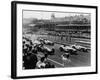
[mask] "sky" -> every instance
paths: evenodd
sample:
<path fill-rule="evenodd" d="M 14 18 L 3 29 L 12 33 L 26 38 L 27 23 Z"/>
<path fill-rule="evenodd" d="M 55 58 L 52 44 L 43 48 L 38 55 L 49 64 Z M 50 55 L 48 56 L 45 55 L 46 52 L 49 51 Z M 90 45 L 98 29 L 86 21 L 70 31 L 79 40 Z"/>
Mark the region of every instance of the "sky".
<path fill-rule="evenodd" d="M 23 11 L 23 18 L 31 18 L 44 19 L 51 19 L 51 15 L 54 14 L 56 18 L 57 17 L 61 17 L 70 16 L 79 15 L 84 13 L 73 13 L 65 12 L 67 13 L 63 12 L 53 12 L 39 11 L 27 11 L 29 10 L 25 11 L 27 10 Z M 84 14 L 84 15 L 88 15 L 86 14 Z"/>

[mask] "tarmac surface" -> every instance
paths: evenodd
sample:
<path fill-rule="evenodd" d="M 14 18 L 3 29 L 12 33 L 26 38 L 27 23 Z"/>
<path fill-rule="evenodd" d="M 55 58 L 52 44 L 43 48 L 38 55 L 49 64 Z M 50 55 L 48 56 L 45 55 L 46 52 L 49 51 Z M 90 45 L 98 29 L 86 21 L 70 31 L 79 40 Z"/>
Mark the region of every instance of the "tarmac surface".
<path fill-rule="evenodd" d="M 54 48 L 55 50 L 55 55 L 48 56 L 48 61 L 53 64 L 58 68 L 59 67 L 79 67 L 90 66 L 91 64 L 91 52 L 90 51 L 86 52 L 82 52 L 78 51 L 77 54 L 79 55 L 70 55 L 70 62 L 68 63 L 64 63 L 64 60 L 63 62 L 61 55 L 64 53 L 59 50 L 60 45 L 64 43 L 65 41 L 66 44 L 71 45 L 69 44 L 74 44 L 74 41 L 71 42 L 73 43 L 69 43 L 68 41 L 68 44 L 66 40 L 66 43 L 65 40 L 63 41 L 60 40 L 58 36 L 58 40 L 57 37 L 55 40 L 55 38 L 51 36 L 52 37 L 48 36 L 50 37 L 46 36 L 42 35 L 44 36 L 41 35 L 31 35 L 31 37 L 29 36 L 32 40 L 33 41 L 39 37 L 46 38 L 49 40 L 53 41 L 54 42 L 55 42 L 54 46 L 44 45 L 50 48 Z M 86 45 L 85 43 L 84 46 Z"/>

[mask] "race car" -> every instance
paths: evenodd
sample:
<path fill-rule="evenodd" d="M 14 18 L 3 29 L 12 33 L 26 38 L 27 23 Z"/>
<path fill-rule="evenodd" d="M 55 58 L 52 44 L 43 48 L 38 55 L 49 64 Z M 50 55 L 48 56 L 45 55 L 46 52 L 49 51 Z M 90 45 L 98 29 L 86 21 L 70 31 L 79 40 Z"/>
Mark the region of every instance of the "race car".
<path fill-rule="evenodd" d="M 54 55 L 55 50 L 56 49 L 52 48 L 51 49 L 45 46 L 38 46 L 37 49 L 39 52 L 43 52 L 44 54 L 53 55 Z"/>
<path fill-rule="evenodd" d="M 32 40 L 25 37 L 24 36 L 22 40 L 24 45 L 25 44 L 33 45 Z"/>
<path fill-rule="evenodd" d="M 43 41 L 45 39 L 41 38 L 37 38 L 38 41 Z"/>
<path fill-rule="evenodd" d="M 44 44 L 49 45 L 54 45 L 54 42 L 51 41 L 47 39 L 39 38 L 37 40 Z"/>
<path fill-rule="evenodd" d="M 51 40 L 44 39 L 44 44 L 49 45 L 54 45 L 54 42 L 50 41 Z"/>
<path fill-rule="evenodd" d="M 39 42 L 41 41 L 35 40 L 34 42 L 33 40 L 33 45 L 38 45 L 36 46 L 43 45 L 43 43 Z"/>
<path fill-rule="evenodd" d="M 37 38 L 37 39 L 40 43 L 44 44 L 44 39 L 42 38 Z"/>
<path fill-rule="evenodd" d="M 85 47 L 79 45 L 73 44 L 75 45 L 71 45 L 71 47 L 79 51 L 88 52 L 89 49 Z"/>
<path fill-rule="evenodd" d="M 60 51 L 66 52 L 71 54 L 72 55 L 77 55 L 77 50 L 69 46 L 63 45 L 62 44 L 59 48 Z"/>

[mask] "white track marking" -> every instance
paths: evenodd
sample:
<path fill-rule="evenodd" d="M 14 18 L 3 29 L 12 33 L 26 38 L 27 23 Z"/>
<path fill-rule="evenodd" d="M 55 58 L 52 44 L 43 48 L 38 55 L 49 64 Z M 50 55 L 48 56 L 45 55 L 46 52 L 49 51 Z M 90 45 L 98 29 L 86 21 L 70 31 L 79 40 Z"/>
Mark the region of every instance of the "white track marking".
<path fill-rule="evenodd" d="M 62 66 L 64 66 L 64 65 L 60 63 L 49 58 L 46 58 L 49 60 L 53 62 Z"/>

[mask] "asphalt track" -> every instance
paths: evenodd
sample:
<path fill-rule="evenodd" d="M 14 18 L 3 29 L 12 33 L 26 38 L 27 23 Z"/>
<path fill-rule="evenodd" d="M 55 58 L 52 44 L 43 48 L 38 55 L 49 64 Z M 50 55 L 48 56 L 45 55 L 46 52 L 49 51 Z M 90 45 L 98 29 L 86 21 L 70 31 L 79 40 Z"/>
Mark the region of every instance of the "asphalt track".
<path fill-rule="evenodd" d="M 50 48 L 54 48 L 55 50 L 55 55 L 49 56 L 48 57 L 48 61 L 53 64 L 58 68 L 59 67 L 79 67 L 90 66 L 91 64 L 91 52 L 90 51 L 86 52 L 82 52 L 78 51 L 77 54 L 79 55 L 70 55 L 70 60 L 72 61 L 68 63 L 64 63 L 61 57 L 61 55 L 64 53 L 59 50 L 60 45 L 65 41 L 61 41 L 57 36 L 56 40 L 54 37 L 46 36 L 42 35 L 44 36 L 38 35 L 30 35 L 32 36 L 29 35 L 30 38 L 31 36 L 32 41 L 33 41 L 39 37 L 46 37 L 48 39 L 53 41 L 54 43 L 55 41 L 55 45 L 54 46 L 44 45 Z M 72 45 L 74 43 L 74 39 L 73 41 Z M 59 44 L 57 43 L 60 42 Z M 67 45 L 67 42 L 66 43 Z M 84 45 L 85 47 L 85 44 Z"/>
<path fill-rule="evenodd" d="M 55 51 L 55 55 L 53 55 L 48 57 L 48 61 L 49 61 L 57 67 L 79 67 L 83 66 L 81 67 L 86 66 L 90 66 L 91 61 L 90 63 L 91 59 L 90 61 L 91 58 L 90 57 L 90 51 L 88 52 L 82 52 L 78 51 L 77 54 L 79 55 L 70 55 L 70 60 L 72 61 L 68 63 L 64 63 L 61 57 L 61 55 L 64 53 L 59 50 L 60 44 L 56 44 L 54 45 Z M 49 47 L 49 46 L 48 45 L 48 47 Z M 50 47 L 51 47 L 51 46 L 50 45 Z"/>

